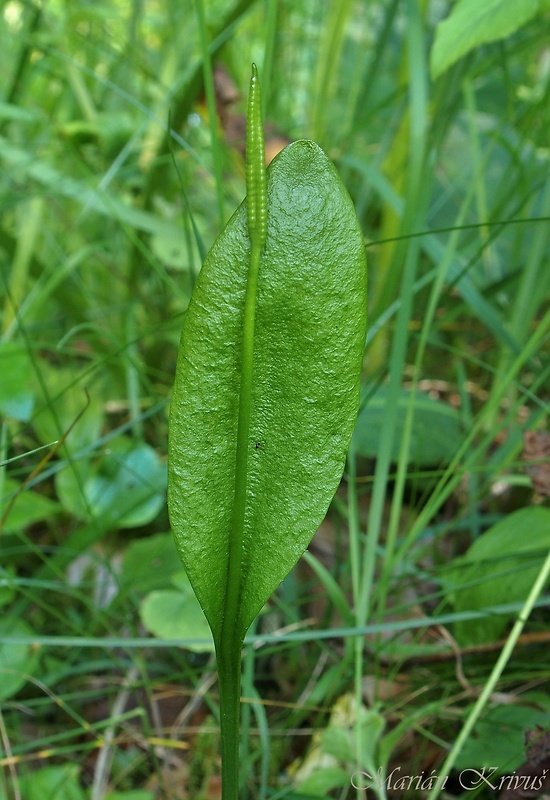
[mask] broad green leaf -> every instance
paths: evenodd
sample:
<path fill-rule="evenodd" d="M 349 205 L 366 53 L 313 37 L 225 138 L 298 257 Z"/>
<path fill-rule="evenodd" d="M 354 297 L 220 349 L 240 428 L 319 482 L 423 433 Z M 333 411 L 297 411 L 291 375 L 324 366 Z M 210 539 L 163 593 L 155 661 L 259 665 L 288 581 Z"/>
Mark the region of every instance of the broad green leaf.
<path fill-rule="evenodd" d="M 36 666 L 37 654 L 29 644 L 22 642 L 0 641 L 0 701 L 12 696 L 24 686 L 27 680 L 26 676 L 32 673 Z M 23 621 L 10 622 L 4 619 L 0 621 L 0 638 L 19 637 L 23 639 L 33 636 L 33 630 Z"/>
<path fill-rule="evenodd" d="M 465 556 L 454 560 L 449 577 L 456 612 L 482 609 L 507 603 L 520 602 L 525 600 L 540 569 L 541 560 L 550 547 L 550 508 L 532 507 L 519 510 L 508 515 L 479 537 Z M 509 619 L 505 616 L 488 613 L 485 618 L 455 623 L 454 633 L 460 644 L 474 644 L 497 639 L 504 631 Z"/>
<path fill-rule="evenodd" d="M 351 777 L 356 773 L 357 764 L 372 774 L 376 774 L 378 767 L 376 754 L 385 723 L 383 718 L 378 712 L 357 704 L 356 699 L 351 693 L 340 697 L 333 706 L 327 727 L 315 735 L 305 757 L 298 762 L 298 766 L 292 765 L 289 770 L 296 788 L 296 794 L 300 795 L 325 797 L 332 788 L 350 786 Z M 356 732 L 359 727 L 361 731 L 362 750 L 358 755 Z"/>
<path fill-rule="evenodd" d="M 320 798 L 326 798 L 328 792 L 332 791 L 339 788 L 349 787 L 350 783 L 350 778 L 349 771 L 337 766 L 320 767 L 316 772 L 311 775 L 295 790 L 295 794 L 300 796 Z"/>
<path fill-rule="evenodd" d="M 525 759 L 525 732 L 536 729 L 539 725 L 541 730 L 548 730 L 550 725 L 550 711 L 547 698 L 538 693 L 536 695 L 524 694 L 521 698 L 525 705 L 513 704 L 492 707 L 477 724 L 474 733 L 464 744 L 455 763 L 455 770 L 474 769 L 497 767 L 496 774 L 509 773 L 518 768 Z M 474 780 L 474 774 L 469 775 Z M 531 706 L 527 705 L 531 701 Z"/>
<path fill-rule="evenodd" d="M 370 769 L 374 769 L 376 762 L 376 752 L 380 738 L 383 732 L 385 723 L 383 718 L 377 711 L 360 707 L 358 720 L 353 719 L 349 725 L 341 725 L 331 724 L 321 733 L 321 746 L 323 752 L 334 757 L 342 763 L 354 763 L 356 756 L 356 740 L 354 729 L 358 727 L 362 730 L 363 734 L 361 738 L 363 745 L 363 750 L 360 757 L 360 763 Z M 355 713 L 355 703 L 352 707 Z"/>
<path fill-rule="evenodd" d="M 30 386 L 31 368 L 31 362 L 27 349 L 18 343 L 4 342 L 0 344 L 0 373 L 1 377 L 0 384 L 0 414 L 24 422 L 30 419 L 32 412 L 35 398 Z"/>
<path fill-rule="evenodd" d="M 202 644 L 193 644 L 187 645 L 188 649 L 197 652 L 207 652 L 213 650 L 213 645 L 209 628 L 203 612 L 193 591 L 186 574 L 181 571 L 172 577 L 172 583 L 176 586 L 176 590 L 168 590 L 152 591 L 143 601 L 140 608 L 141 619 L 146 628 L 157 637 L 168 639 L 199 639 L 206 641 Z"/>
<path fill-rule="evenodd" d="M 59 766 L 48 766 L 29 773 L 21 778 L 20 785 L 21 796 L 28 800 L 66 800 L 85 800 L 85 795 L 79 784 L 79 765 L 67 763 Z"/>
<path fill-rule="evenodd" d="M 152 251 L 156 258 L 169 268 L 176 269 L 181 271 L 187 268 L 189 261 L 189 249 L 186 243 L 182 238 L 180 230 L 176 236 L 169 237 L 164 234 L 158 235 L 152 235 L 150 245 Z"/>
<path fill-rule="evenodd" d="M 2 527 L 2 533 L 20 532 L 35 522 L 44 521 L 61 511 L 61 507 L 58 503 L 39 493 L 27 488 L 20 490 L 20 484 L 13 480 L 6 478 L 3 483 L 0 504 L 2 514 L 14 497 L 16 498 Z"/>
<path fill-rule="evenodd" d="M 38 406 L 33 416 L 32 425 L 39 439 L 45 445 L 57 440 L 70 428 L 70 433 L 67 442 L 71 453 L 74 457 L 80 449 L 99 439 L 104 423 L 104 403 L 101 394 L 95 386 L 88 399 L 77 374 L 73 369 L 61 368 L 57 369 L 50 366 L 46 369 L 41 365 L 41 381 L 46 387 L 47 395 Z M 37 380 L 36 395 L 41 387 Z"/>
<path fill-rule="evenodd" d="M 431 70 L 434 80 L 450 66 L 477 46 L 502 39 L 512 34 L 539 12 L 539 0 L 482 0 L 461 0 L 455 6 L 449 17 L 438 25 L 431 55 Z"/>
<path fill-rule="evenodd" d="M 143 594 L 159 589 L 164 589 L 175 573 L 181 570 L 181 562 L 175 547 L 172 533 L 161 533 L 144 538 L 133 540 L 125 549 L 120 578 L 121 591 L 131 590 L 136 593 Z"/>
<path fill-rule="evenodd" d="M 184 565 L 218 643 L 222 635 L 229 586 L 237 586 L 238 600 L 233 620 L 236 640 L 243 635 L 272 592 L 299 559 L 324 516 L 340 480 L 358 406 L 360 373 L 366 330 L 366 268 L 364 248 L 353 205 L 334 168 L 322 150 L 312 141 L 298 141 L 286 147 L 271 164 L 267 176 L 267 238 L 260 256 L 257 289 L 254 297 L 253 366 L 251 374 L 241 374 L 244 308 L 251 249 L 245 203 L 238 208 L 206 258 L 185 319 L 171 407 L 169 454 L 169 508 L 175 539 Z M 246 470 L 242 484 L 236 479 L 237 435 L 241 382 L 250 384 L 250 394 L 242 400 L 250 414 L 250 434 L 245 448 Z M 244 492 L 244 523 L 235 524 L 235 497 Z"/>
<path fill-rule="evenodd" d="M 163 504 L 166 484 L 166 469 L 154 449 L 144 443 L 133 448 L 131 441 L 124 436 L 112 441 L 110 448 L 99 462 L 92 464 L 85 462 L 67 468 L 57 475 L 55 483 L 59 497 L 65 508 L 81 519 L 107 518 L 116 528 L 137 527 L 148 524 L 157 516 Z"/>
<path fill-rule="evenodd" d="M 115 792 L 109 793 L 104 796 L 104 800 L 155 800 L 155 796 L 154 793 L 146 790 L 129 790 L 131 791 Z"/>
<path fill-rule="evenodd" d="M 413 400 L 414 406 L 414 414 L 409 456 L 410 462 L 417 466 L 429 466 L 449 462 L 461 444 L 460 418 L 456 409 L 421 392 L 416 392 Z M 354 435 L 354 441 L 357 452 L 366 457 L 375 457 L 379 451 L 382 424 L 387 405 L 387 388 L 382 386 L 372 395 L 360 412 Z M 408 405 L 410 401 L 410 391 L 403 389 L 398 400 L 400 412 L 391 460 L 395 462 L 399 459 L 400 446 Z"/>

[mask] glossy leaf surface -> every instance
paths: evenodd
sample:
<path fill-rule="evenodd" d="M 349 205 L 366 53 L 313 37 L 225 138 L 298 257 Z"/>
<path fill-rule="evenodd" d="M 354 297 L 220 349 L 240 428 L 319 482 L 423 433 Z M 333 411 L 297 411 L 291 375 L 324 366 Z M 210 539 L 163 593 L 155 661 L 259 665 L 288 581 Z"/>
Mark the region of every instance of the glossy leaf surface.
<path fill-rule="evenodd" d="M 239 586 L 235 617 L 229 623 L 240 640 L 267 599 L 298 560 L 324 516 L 340 480 L 358 408 L 361 364 L 366 332 L 366 263 L 362 238 L 353 205 L 331 162 L 315 143 L 303 140 L 289 145 L 274 161 L 267 172 L 267 236 L 260 256 L 254 313 L 252 381 L 242 376 L 243 322 L 251 250 L 245 202 L 239 207 L 209 253 L 199 277 L 185 319 L 171 407 L 169 453 L 169 507 L 172 526 L 181 558 L 217 641 L 221 642 L 229 585 Z M 236 486 L 237 434 L 239 407 L 245 401 L 250 413 L 245 485 Z M 235 531 L 235 499 L 244 489 L 245 507 L 242 530 Z M 229 558 L 234 536 L 239 537 L 238 560 Z M 242 398 L 242 385 L 250 385 L 250 396 Z"/>

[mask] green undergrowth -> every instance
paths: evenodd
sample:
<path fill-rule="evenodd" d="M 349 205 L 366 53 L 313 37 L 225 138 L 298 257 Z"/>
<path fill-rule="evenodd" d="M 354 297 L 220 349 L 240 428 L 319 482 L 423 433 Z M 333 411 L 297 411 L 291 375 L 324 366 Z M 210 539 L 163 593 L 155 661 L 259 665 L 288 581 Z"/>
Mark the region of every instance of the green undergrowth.
<path fill-rule="evenodd" d="M 549 453 L 550 237 L 548 3 L 490 0 L 491 20 L 476 16 L 479 3 L 410 0 L 177 2 L 38 2 L 10 0 L 1 9 L 0 186 L 0 518 L 0 799 L 145 800 L 220 797 L 217 687 L 211 640 L 173 545 L 165 509 L 167 417 L 181 325 L 204 254 L 244 196 L 244 109 L 251 60 L 262 73 L 268 153 L 292 139 L 312 137 L 327 151 L 353 199 L 368 249 L 370 299 L 360 412 L 341 487 L 306 556 L 265 607 L 244 645 L 241 761 L 242 798 L 468 797 L 463 771 L 495 767 L 493 785 L 523 766 L 536 778 L 536 763 L 525 739 L 550 729 L 548 681 Z M 448 778 L 444 789 L 435 783 L 395 785 L 399 775 Z M 381 776 L 366 796 L 365 773 Z M 495 796 L 486 784 L 476 796 Z"/>

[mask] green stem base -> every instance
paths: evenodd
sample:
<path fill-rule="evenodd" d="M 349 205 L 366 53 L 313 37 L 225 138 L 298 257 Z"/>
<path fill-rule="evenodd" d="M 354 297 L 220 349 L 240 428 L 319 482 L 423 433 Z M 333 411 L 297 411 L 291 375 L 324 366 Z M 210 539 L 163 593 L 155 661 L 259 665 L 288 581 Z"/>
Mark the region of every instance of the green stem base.
<path fill-rule="evenodd" d="M 220 723 L 222 770 L 222 800 L 238 800 L 239 792 L 239 735 L 241 680 L 241 658 L 242 642 L 230 648 L 216 648 L 216 653 L 218 669 L 218 682 L 220 701 Z"/>

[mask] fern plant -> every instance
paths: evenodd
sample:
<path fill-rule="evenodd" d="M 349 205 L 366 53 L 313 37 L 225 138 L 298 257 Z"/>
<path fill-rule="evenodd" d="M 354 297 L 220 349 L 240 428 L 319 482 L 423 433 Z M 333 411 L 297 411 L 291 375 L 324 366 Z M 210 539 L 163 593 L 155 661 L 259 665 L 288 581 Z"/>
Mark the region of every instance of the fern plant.
<path fill-rule="evenodd" d="M 178 551 L 213 633 L 219 674 L 223 800 L 234 800 L 238 792 L 238 742 L 241 654 L 245 634 L 265 602 L 301 556 L 324 516 L 340 480 L 358 409 L 361 366 L 366 332 L 366 260 L 362 236 L 352 203 L 330 160 L 312 140 L 296 141 L 280 153 L 266 173 L 258 75 L 253 65 L 247 121 L 247 196 L 214 244 L 199 275 L 184 323 L 170 414 L 169 457 L 169 511 Z"/>

